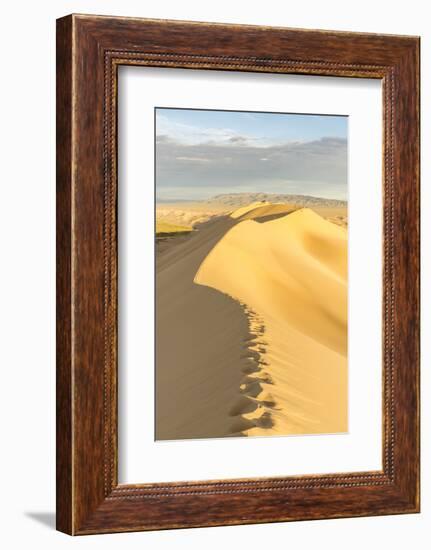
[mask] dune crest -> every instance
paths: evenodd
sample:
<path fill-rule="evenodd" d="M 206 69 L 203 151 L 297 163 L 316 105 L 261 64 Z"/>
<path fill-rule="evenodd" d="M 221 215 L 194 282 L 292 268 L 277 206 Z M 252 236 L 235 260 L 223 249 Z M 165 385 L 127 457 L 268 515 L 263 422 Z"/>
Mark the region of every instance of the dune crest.
<path fill-rule="evenodd" d="M 252 203 L 245 206 L 243 206 L 237 209 L 230 213 L 230 217 L 234 219 L 240 218 L 241 217 L 251 211 L 256 209 L 256 208 L 261 206 L 265 206 L 267 203 L 259 201 L 257 201 Z"/>
<path fill-rule="evenodd" d="M 237 219 L 240 221 L 248 220 L 246 219 L 261 221 L 268 221 L 291 213 L 301 208 L 296 205 L 284 203 L 263 203 L 263 204 L 247 209 L 247 211 L 242 213 Z"/>
<path fill-rule="evenodd" d="M 260 223 L 252 219 L 259 209 L 266 208 L 263 216 L 271 216 L 271 205 L 254 203 L 233 212 L 230 218 L 239 219 L 237 224 L 230 228 L 205 257 L 194 277 L 195 284 L 213 288 L 238 301 L 249 315 L 251 339 L 248 347 L 256 365 L 245 375 L 238 389 L 238 403 L 233 405 L 233 411 L 238 413 L 231 432 L 249 435 L 275 435 L 343 432 L 347 430 L 347 233 L 345 229 L 327 221 L 308 208 L 296 209 L 292 204 L 286 215 Z M 283 214 L 278 204 L 273 206 L 272 214 Z M 257 324 L 257 330 L 253 331 L 253 323 Z"/>

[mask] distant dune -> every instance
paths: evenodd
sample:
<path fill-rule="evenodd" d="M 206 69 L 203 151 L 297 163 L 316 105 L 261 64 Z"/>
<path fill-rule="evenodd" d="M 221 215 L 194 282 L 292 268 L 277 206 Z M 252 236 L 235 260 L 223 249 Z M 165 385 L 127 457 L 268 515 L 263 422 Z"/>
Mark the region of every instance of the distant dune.
<path fill-rule="evenodd" d="M 161 222 L 176 225 L 193 227 L 198 224 L 203 223 L 221 214 L 226 213 L 231 210 L 228 206 L 224 205 L 209 204 L 198 202 L 181 202 L 177 203 L 169 203 L 157 204 L 156 209 L 156 216 L 157 222 Z"/>
<path fill-rule="evenodd" d="M 266 205 L 266 203 L 262 201 L 257 201 L 248 204 L 230 213 L 230 217 L 234 219 L 238 219 L 251 212 L 255 211 L 261 207 Z"/>
<path fill-rule="evenodd" d="M 241 209 L 255 210 L 258 205 L 264 208 L 277 208 L 281 211 L 282 205 L 287 206 L 289 211 L 293 208 L 309 207 L 325 218 L 331 218 L 332 222 L 343 226 L 347 226 L 347 202 L 302 195 L 270 194 L 264 193 L 239 193 L 219 195 L 205 201 L 185 202 L 187 201 L 156 203 L 156 218 L 158 223 L 166 223 L 174 225 L 194 227 L 218 216 L 236 211 L 240 212 L 239 217 L 246 212 Z"/>
<path fill-rule="evenodd" d="M 343 432 L 347 430 L 347 230 L 323 218 L 314 211 L 291 204 L 269 204 L 264 201 L 255 201 L 199 225 L 196 231 L 158 255 L 156 287 L 157 312 L 156 439 L 171 439 L 230 436 L 281 435 Z"/>
<path fill-rule="evenodd" d="M 252 205 L 240 208 L 234 211 L 230 215 L 231 218 L 243 220 L 252 219 L 261 222 L 283 216 L 299 209 L 297 205 L 285 203 L 276 204 L 261 202 L 257 202 Z"/>

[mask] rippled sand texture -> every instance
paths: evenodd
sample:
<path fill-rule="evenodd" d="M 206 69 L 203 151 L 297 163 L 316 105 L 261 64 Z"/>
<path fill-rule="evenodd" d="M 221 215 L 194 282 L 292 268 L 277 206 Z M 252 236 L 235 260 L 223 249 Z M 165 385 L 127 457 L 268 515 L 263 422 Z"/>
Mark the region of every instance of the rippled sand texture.
<path fill-rule="evenodd" d="M 158 256 L 156 294 L 157 306 L 156 415 L 156 439 L 334 433 L 347 431 L 347 230 L 325 219 L 312 210 L 283 204 L 254 203 L 201 225 L 197 232 Z"/>

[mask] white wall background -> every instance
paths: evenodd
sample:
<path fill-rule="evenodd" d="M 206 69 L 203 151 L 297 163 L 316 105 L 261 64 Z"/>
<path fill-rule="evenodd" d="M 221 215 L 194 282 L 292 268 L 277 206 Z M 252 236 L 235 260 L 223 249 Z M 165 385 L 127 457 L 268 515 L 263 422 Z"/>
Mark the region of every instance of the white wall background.
<path fill-rule="evenodd" d="M 0 502 L 1 543 L 4 548 L 33 547 L 55 550 L 73 546 L 77 548 L 184 548 L 191 549 L 245 546 L 250 549 L 280 544 L 286 547 L 348 549 L 385 546 L 395 550 L 411 546 L 416 549 L 426 548 L 425 536 L 431 522 L 430 427 L 431 413 L 430 338 L 423 338 L 422 381 L 423 470 L 422 479 L 422 515 L 306 522 L 71 538 L 54 531 L 54 487 L 55 308 L 55 19 L 71 12 L 196 20 L 422 35 L 422 152 L 431 149 L 431 108 L 428 99 L 431 95 L 431 35 L 427 2 L 416 0 L 404 2 L 394 0 L 350 2 L 343 0 L 305 0 L 293 3 L 271 0 L 253 4 L 249 0 L 206 2 L 195 0 L 141 2 L 137 0 L 63 0 L 36 2 L 17 0 L 3 4 L 0 37 L 2 44 L 2 80 L 0 90 L 1 171 L 0 232 L 0 346 L 2 379 L 0 385 L 1 467 Z M 422 238 L 424 255 L 422 264 L 423 334 L 431 330 L 431 266 L 430 255 L 431 218 L 425 214 L 431 208 L 430 167 L 427 156 L 422 154 Z"/>

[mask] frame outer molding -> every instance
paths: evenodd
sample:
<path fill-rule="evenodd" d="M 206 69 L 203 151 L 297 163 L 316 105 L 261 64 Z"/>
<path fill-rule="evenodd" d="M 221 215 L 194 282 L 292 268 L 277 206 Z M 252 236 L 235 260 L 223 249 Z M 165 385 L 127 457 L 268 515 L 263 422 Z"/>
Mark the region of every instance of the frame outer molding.
<path fill-rule="evenodd" d="M 419 512 L 419 38 L 409 37 L 186 22 L 73 15 L 57 20 L 57 529 L 69 534 L 77 534 L 341 517 Z M 161 66 L 375 78 L 383 79 L 384 109 L 384 337 L 384 412 L 383 471 L 257 479 L 118 486 L 117 472 L 116 243 L 116 82 L 118 64 Z"/>

